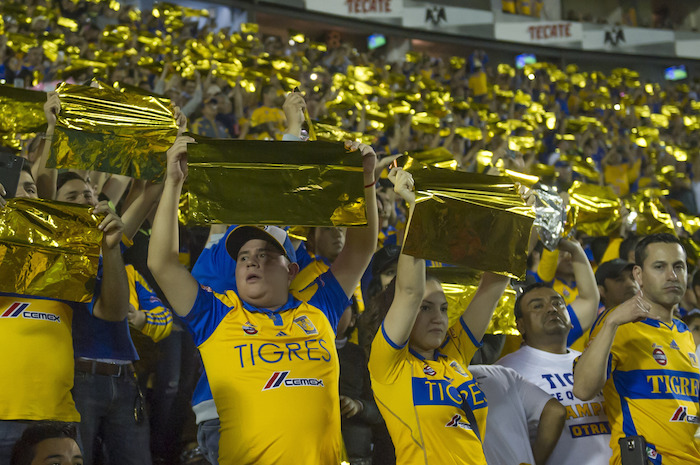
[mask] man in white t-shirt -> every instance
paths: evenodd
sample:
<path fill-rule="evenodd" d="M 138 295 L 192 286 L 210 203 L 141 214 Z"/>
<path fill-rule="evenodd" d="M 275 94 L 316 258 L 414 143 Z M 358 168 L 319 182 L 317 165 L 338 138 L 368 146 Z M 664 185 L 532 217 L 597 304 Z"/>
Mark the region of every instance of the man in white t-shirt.
<path fill-rule="evenodd" d="M 612 452 L 609 445 L 610 437 L 610 427 L 603 409 L 603 398 L 600 394 L 588 402 L 582 401 L 573 396 L 573 361 L 581 353 L 567 348 L 567 336 L 572 326 L 564 298 L 546 284 L 537 283 L 526 288 L 516 301 L 514 309 L 517 327 L 524 339 L 524 344 L 519 350 L 502 358 L 497 364 L 512 368 L 563 404 L 567 411 L 566 422 L 558 442 L 547 462 L 548 465 L 579 465 L 583 463 L 589 465 L 608 464 Z M 582 276 L 586 282 L 587 292 L 580 295 L 590 298 L 600 298 L 592 271 L 582 272 L 576 277 L 580 287 Z M 530 435 L 532 439 L 534 432 L 531 428 Z M 576 307 L 577 300 L 571 304 Z"/>
<path fill-rule="evenodd" d="M 545 463 L 556 445 L 566 419 L 566 409 L 555 399 L 512 369 L 497 365 L 470 365 L 469 370 L 488 399 L 489 407 L 483 445 L 486 458 L 489 465 L 504 465 L 523 464 L 532 465 Z M 536 437 L 530 442 L 529 429 L 536 431 Z"/>

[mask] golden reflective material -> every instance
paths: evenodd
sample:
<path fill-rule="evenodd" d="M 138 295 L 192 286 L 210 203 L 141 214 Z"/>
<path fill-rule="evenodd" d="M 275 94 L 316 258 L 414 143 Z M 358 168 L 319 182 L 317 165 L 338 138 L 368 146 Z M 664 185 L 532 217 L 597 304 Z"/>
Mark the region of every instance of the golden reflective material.
<path fill-rule="evenodd" d="M 515 182 L 517 182 L 528 188 L 532 188 L 539 180 L 539 177 L 529 174 L 522 173 L 518 172 L 508 169 L 507 168 L 504 172 L 505 175 L 509 177 Z"/>
<path fill-rule="evenodd" d="M 93 207 L 36 199 L 10 198 L 5 208 L 0 209 L 0 292 L 24 294 L 77 302 L 91 302 L 96 280 L 102 235 L 98 228 L 101 218 L 91 213 Z"/>
<path fill-rule="evenodd" d="M 314 123 L 314 128 L 316 135 L 317 141 L 338 142 L 349 140 L 358 140 L 366 144 L 371 144 L 374 140 L 373 136 L 357 132 L 350 132 L 336 126 L 323 123 Z"/>
<path fill-rule="evenodd" d="M 183 196 L 184 203 L 183 219 L 189 224 L 259 224 L 313 226 L 362 226 L 367 224 L 365 208 L 362 159 L 359 151 L 348 153 L 342 143 L 317 142 L 295 142 L 212 139 L 192 135 L 198 143 L 188 146 L 189 173 Z"/>
<path fill-rule="evenodd" d="M 455 161 L 452 153 L 448 149 L 443 146 L 432 149 L 420 152 L 416 152 L 409 154 L 413 159 L 421 163 L 429 165 L 434 165 L 438 163 Z"/>
<path fill-rule="evenodd" d="M 535 216 L 533 208 L 527 206 L 519 195 L 512 180 L 508 177 L 459 172 L 427 166 L 410 158 L 404 168 L 413 175 L 417 194 L 416 206 L 404 245 L 404 252 L 413 256 L 455 265 L 466 266 L 483 271 L 490 271 L 514 277 L 521 277 L 525 275 L 528 241 Z"/>
<path fill-rule="evenodd" d="M 7 85 L 0 85 L 0 145 L 8 145 L 19 149 L 19 140 L 15 140 L 17 134 L 35 133 L 43 130 L 46 123 L 43 106 L 46 101 L 46 93 L 18 88 Z"/>
<path fill-rule="evenodd" d="M 675 234 L 675 230 L 672 218 L 663 205 L 658 195 L 661 191 L 653 189 L 649 189 L 637 194 L 633 198 L 633 208 L 637 213 L 636 223 L 637 227 L 637 234 L 642 235 L 647 235 L 657 233 L 666 233 Z"/>
<path fill-rule="evenodd" d="M 86 169 L 124 175 L 140 179 L 159 180 L 165 172 L 165 153 L 173 143 L 177 134 L 177 126 L 168 100 L 138 93 L 122 92 L 99 82 L 99 87 L 80 86 L 63 83 L 56 90 L 61 100 L 61 111 L 58 117 L 47 167 L 54 168 Z"/>
<path fill-rule="evenodd" d="M 440 281 L 448 303 L 448 315 L 450 327 L 459 319 L 473 298 L 477 290 L 481 273 L 475 270 L 463 267 L 429 267 L 428 274 Z M 515 326 L 514 306 L 517 295 L 509 286 L 499 300 L 487 330 L 486 334 L 501 334 L 520 335 Z"/>
<path fill-rule="evenodd" d="M 583 232 L 591 236 L 603 236 L 616 235 L 622 223 L 621 212 L 622 204 L 619 198 L 609 187 L 583 183 L 575 181 L 569 191 L 569 202 L 568 206 L 569 218 L 567 227 L 575 227 L 578 231 Z"/>

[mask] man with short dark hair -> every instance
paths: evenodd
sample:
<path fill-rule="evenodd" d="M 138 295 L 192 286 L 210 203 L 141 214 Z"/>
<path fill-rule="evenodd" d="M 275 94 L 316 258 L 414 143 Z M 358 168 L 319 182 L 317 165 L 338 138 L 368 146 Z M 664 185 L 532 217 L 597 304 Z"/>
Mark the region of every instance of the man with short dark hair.
<path fill-rule="evenodd" d="M 606 308 L 612 308 L 617 306 L 635 296 L 639 290 L 639 286 L 634 279 L 632 271 L 634 267 L 634 264 L 618 258 L 601 264 L 596 271 L 595 276 L 602 302 Z"/>
<path fill-rule="evenodd" d="M 574 372 L 574 394 L 581 399 L 590 399 L 603 390 L 606 412 L 611 423 L 613 454 L 610 464 L 619 464 L 622 456 L 617 441 L 626 436 L 642 435 L 645 439 L 647 456 L 652 464 L 700 464 L 700 447 L 694 437 L 698 424 L 698 390 L 700 382 L 700 372 L 693 339 L 686 325 L 673 317 L 674 308 L 681 300 L 686 290 L 687 278 L 686 253 L 677 237 L 664 233 L 647 236 L 638 243 L 635 252 L 634 276 L 641 289 L 639 294 L 616 307 L 607 309 L 598 319 L 591 331 L 591 342 L 577 362 Z"/>
<path fill-rule="evenodd" d="M 588 403 L 575 398 L 572 392 L 573 383 L 572 362 L 581 353 L 567 347 L 567 339 L 572 328 L 572 314 L 595 311 L 600 300 L 593 272 L 584 251 L 578 242 L 562 240 L 561 249 L 571 254 L 574 271 L 580 294 L 571 305 L 567 307 L 565 298 L 545 283 L 536 283 L 526 288 L 516 301 L 514 309 L 517 327 L 523 337 L 524 344 L 519 350 L 502 358 L 496 363 L 512 368 L 528 380 L 558 400 L 567 410 L 565 426 L 554 449 L 546 463 L 550 465 L 580 465 L 584 456 L 585 463 L 600 465 L 607 463 L 611 453 L 608 443 L 610 436 L 609 424 L 603 412 L 602 395 Z M 536 430 L 530 430 L 533 439 Z"/>
<path fill-rule="evenodd" d="M 83 465 L 83 458 L 77 442 L 77 430 L 75 424 L 55 421 L 36 422 L 27 428 L 13 447 L 10 465 Z"/>

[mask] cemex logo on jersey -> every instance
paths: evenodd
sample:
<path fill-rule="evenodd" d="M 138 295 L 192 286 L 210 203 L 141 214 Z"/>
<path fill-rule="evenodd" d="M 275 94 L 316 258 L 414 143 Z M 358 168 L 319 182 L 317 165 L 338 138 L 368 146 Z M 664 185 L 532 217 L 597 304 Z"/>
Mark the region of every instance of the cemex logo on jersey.
<path fill-rule="evenodd" d="M 30 305 L 30 303 L 15 302 L 8 307 L 0 316 L 0 318 L 17 318 L 21 315 L 23 318 L 28 319 L 45 320 L 60 323 L 60 317 L 51 313 L 27 311 L 26 310 Z"/>
<path fill-rule="evenodd" d="M 669 421 L 672 422 L 686 422 L 696 424 L 700 423 L 698 416 L 687 414 L 687 406 L 681 406 L 677 408 L 672 417 Z"/>
<path fill-rule="evenodd" d="M 457 414 L 451 418 L 451 420 L 444 426 L 449 427 L 458 427 L 466 430 L 470 430 L 471 428 L 468 422 L 462 420 L 462 419 L 461 415 Z"/>
<path fill-rule="evenodd" d="M 281 372 L 274 372 L 263 388 L 262 391 L 279 388 L 283 385 L 288 387 L 311 386 L 317 386 L 324 387 L 323 379 L 311 378 L 287 378 L 290 372 L 291 371 L 283 371 Z"/>

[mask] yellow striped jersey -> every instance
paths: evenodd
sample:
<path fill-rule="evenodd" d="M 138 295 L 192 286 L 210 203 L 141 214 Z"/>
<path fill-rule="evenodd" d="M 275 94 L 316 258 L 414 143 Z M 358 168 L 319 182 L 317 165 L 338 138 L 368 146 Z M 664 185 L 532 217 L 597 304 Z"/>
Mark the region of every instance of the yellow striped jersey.
<path fill-rule="evenodd" d="M 486 426 L 487 400 L 466 367 L 480 345 L 460 318 L 448 331 L 448 338 L 438 354 L 436 360 L 428 360 L 409 348 L 408 344 L 398 345 L 389 339 L 382 325 L 372 344 L 369 366 L 374 395 L 395 446 L 397 463 L 404 465 L 423 464 L 437 465 L 458 464 L 486 464 L 481 439 Z M 479 436 L 475 432 L 465 412 L 467 405 L 472 411 L 477 422 Z"/>
<path fill-rule="evenodd" d="M 205 286 L 201 286 L 194 306 L 184 319 L 200 351 L 221 423 L 219 450 L 219 463 L 226 464 L 280 465 L 306 463 L 335 465 L 339 463 L 341 438 L 340 431 L 339 364 L 334 342 L 337 322 L 348 303 L 347 297 L 332 273 L 328 272 L 320 276 L 307 291 L 312 297 L 300 301 L 290 295 L 286 304 L 274 311 L 257 308 L 241 300 L 234 291 L 218 294 Z"/>
<path fill-rule="evenodd" d="M 700 374 L 693 339 L 685 324 L 675 318 L 670 324 L 652 319 L 646 319 L 639 322 L 625 324 L 618 327 L 612 347 L 607 369 L 607 380 L 604 386 L 605 409 L 611 428 L 612 464 L 620 464 L 621 460 L 618 442 L 619 438 L 632 435 L 642 435 L 646 438 L 648 458 L 655 465 L 677 465 L 700 464 L 700 448 L 693 438 L 698 426 L 698 393 Z M 615 308 L 604 311 L 591 329 L 591 341 L 595 338 L 605 320 Z"/>
<path fill-rule="evenodd" d="M 146 315 L 146 322 L 144 327 L 141 332 L 150 337 L 155 343 L 167 337 L 171 333 L 173 320 L 171 311 L 163 305 L 162 301 L 157 297 L 141 274 L 131 265 L 126 265 L 126 270 L 130 293 L 129 302 L 136 310 L 143 311 Z"/>

